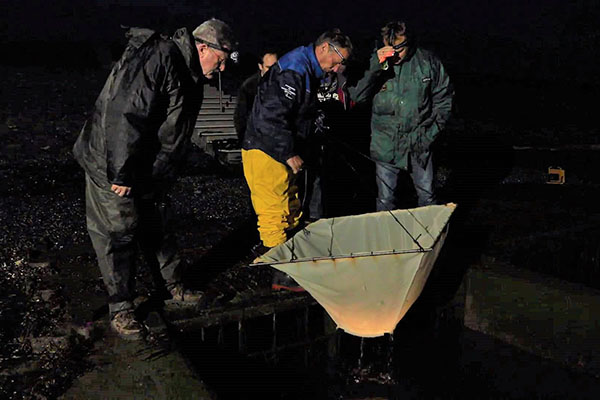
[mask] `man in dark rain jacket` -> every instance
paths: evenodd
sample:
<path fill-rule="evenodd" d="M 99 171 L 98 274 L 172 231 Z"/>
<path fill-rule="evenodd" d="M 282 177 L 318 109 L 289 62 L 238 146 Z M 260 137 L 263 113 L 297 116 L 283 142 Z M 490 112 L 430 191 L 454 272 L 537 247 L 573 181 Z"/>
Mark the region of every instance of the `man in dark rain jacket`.
<path fill-rule="evenodd" d="M 108 293 L 112 329 L 125 338 L 138 340 L 144 333 L 143 325 L 135 319 L 133 310 L 136 246 L 140 246 L 150 264 L 159 270 L 169 293 L 174 299 L 183 301 L 198 300 L 198 294 L 183 289 L 174 239 L 168 228 L 169 211 L 167 193 L 175 178 L 178 165 L 188 144 L 203 97 L 203 82 L 217 72 L 224 70 L 226 60 L 233 50 L 234 44 L 231 28 L 221 21 L 213 19 L 200 24 L 191 34 L 184 28 L 178 30 L 170 39 L 148 29 L 131 28 L 128 32 L 129 41 L 121 58 L 114 66 L 97 100 L 92 114 L 83 129 L 74 147 L 74 155 L 86 173 L 86 204 L 87 226 Z"/>
<path fill-rule="evenodd" d="M 324 75 L 318 90 L 318 98 L 317 115 L 314 126 L 314 130 L 309 138 L 308 143 L 311 159 L 307 162 L 312 166 L 307 172 L 308 176 L 305 198 L 307 204 L 303 204 L 303 213 L 307 221 L 315 221 L 324 217 L 331 217 L 332 211 L 336 212 L 329 207 L 334 194 L 335 180 L 335 170 L 339 169 L 339 147 L 336 142 L 348 134 L 344 128 L 350 127 L 348 110 L 353 106 L 346 86 L 345 66 L 341 66 L 337 71 Z"/>
<path fill-rule="evenodd" d="M 242 155 L 244 174 L 251 192 L 251 200 L 258 219 L 258 228 L 263 247 L 256 253 L 261 253 L 286 241 L 288 232 L 298 225 L 301 214 L 301 207 L 294 176 L 303 168 L 303 141 L 311 131 L 314 120 L 317 97 L 317 90 L 324 73 L 335 71 L 347 60 L 353 48 L 349 38 L 336 29 L 324 33 L 312 45 L 297 48 L 283 56 L 267 73 L 260 82 L 252 112 L 249 119 L 242 147 Z M 282 285 L 274 282 L 273 288 L 290 288 L 294 283 Z"/>
<path fill-rule="evenodd" d="M 261 79 L 266 73 L 278 60 L 278 54 L 275 52 L 270 50 L 264 52 L 258 64 L 259 71 L 248 78 L 243 82 L 239 90 L 234 115 L 234 124 L 240 143 L 243 141 L 249 115 L 252 110 L 254 99 L 258 90 L 258 85 Z"/>
<path fill-rule="evenodd" d="M 376 176 L 378 191 L 376 210 L 389 210 L 397 207 L 395 193 L 398 176 L 402 170 L 409 171 L 417 194 L 419 207 L 435 203 L 434 184 L 434 173 L 430 147 L 450 117 L 454 93 L 448 75 L 439 59 L 431 52 L 415 46 L 404 22 L 389 22 L 381 31 L 384 44 L 371 58 L 369 70 L 355 88 L 350 88 L 353 99 L 358 102 L 373 98 L 371 126 L 371 155 L 376 161 Z"/>

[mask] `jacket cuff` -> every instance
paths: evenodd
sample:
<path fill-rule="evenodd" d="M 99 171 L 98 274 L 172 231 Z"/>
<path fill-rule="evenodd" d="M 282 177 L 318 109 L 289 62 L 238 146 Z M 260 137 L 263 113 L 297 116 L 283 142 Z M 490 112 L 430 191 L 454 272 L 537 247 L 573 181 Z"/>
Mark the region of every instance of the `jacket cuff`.
<path fill-rule="evenodd" d="M 121 175 L 122 176 L 115 176 L 109 172 L 108 174 L 107 172 L 107 179 L 110 184 L 113 185 L 132 187 L 131 180 Z"/>
<path fill-rule="evenodd" d="M 278 160 L 276 160 L 287 166 L 287 160 L 297 155 L 296 153 L 292 152 L 289 153 L 281 154 Z"/>

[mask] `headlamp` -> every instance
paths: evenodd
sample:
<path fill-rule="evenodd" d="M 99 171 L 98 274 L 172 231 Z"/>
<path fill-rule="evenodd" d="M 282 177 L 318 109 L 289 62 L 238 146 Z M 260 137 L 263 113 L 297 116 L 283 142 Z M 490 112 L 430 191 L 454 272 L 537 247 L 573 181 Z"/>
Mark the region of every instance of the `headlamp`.
<path fill-rule="evenodd" d="M 222 51 L 228 54 L 228 58 L 234 63 L 237 64 L 239 61 L 239 52 L 237 51 L 232 51 L 229 49 L 220 46 L 214 43 L 198 38 L 194 38 L 195 42 L 203 43 L 212 48 L 218 50 Z"/>

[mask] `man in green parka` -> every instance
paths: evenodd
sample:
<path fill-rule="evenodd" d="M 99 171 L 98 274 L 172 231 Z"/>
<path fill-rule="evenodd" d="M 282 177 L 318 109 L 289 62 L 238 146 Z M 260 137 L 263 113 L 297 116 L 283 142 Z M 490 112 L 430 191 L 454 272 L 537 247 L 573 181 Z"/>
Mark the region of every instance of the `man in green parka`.
<path fill-rule="evenodd" d="M 375 52 L 370 61 L 370 67 L 365 75 L 351 91 L 352 98 L 358 102 L 372 99 L 371 140 L 370 148 L 371 156 L 376 160 L 376 176 L 378 195 L 376 207 L 378 211 L 397 208 L 395 194 L 398 176 L 402 170 L 409 172 L 416 190 L 419 206 L 435 204 L 435 183 L 430 147 L 449 119 L 452 107 L 453 91 L 449 78 L 440 60 L 431 52 L 415 46 L 404 21 L 395 21 L 387 24 L 381 30 L 384 46 Z"/>

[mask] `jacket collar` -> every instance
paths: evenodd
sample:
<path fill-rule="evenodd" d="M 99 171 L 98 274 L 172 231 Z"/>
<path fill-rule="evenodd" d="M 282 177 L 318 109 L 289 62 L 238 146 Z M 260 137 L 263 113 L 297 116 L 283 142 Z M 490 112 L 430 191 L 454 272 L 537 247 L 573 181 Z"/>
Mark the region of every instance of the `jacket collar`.
<path fill-rule="evenodd" d="M 407 63 L 411 61 L 411 60 L 414 56 L 418 48 L 410 46 L 412 47 L 408 47 L 408 51 L 406 57 L 404 58 L 400 64 L 394 66 L 400 66 Z"/>
<path fill-rule="evenodd" d="M 309 61 L 310 68 L 312 73 L 317 79 L 321 79 L 323 77 L 324 73 L 316 57 L 314 46 L 314 44 L 310 44 L 310 45 L 303 48 L 303 52 L 304 51 Z"/>
<path fill-rule="evenodd" d="M 196 47 L 193 39 L 187 28 L 180 28 L 173 35 L 172 39 L 178 47 L 182 54 L 190 71 L 193 80 L 197 83 L 200 78 L 203 77 L 202 70 L 200 64 Z"/>

